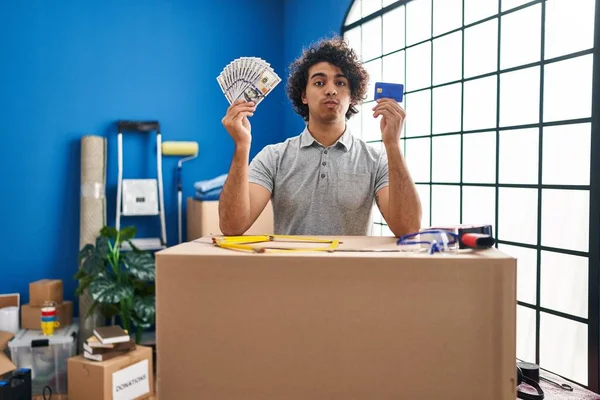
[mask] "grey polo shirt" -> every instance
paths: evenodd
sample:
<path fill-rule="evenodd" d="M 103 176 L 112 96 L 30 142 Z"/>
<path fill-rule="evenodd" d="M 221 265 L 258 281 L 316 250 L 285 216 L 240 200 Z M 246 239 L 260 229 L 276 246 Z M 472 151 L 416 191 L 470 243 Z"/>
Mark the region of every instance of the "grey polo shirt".
<path fill-rule="evenodd" d="M 372 220 L 371 215 L 376 192 L 389 184 L 387 155 L 384 150 L 377 149 L 354 137 L 348 127 L 340 139 L 331 146 L 326 147 L 317 142 L 306 128 L 300 135 L 288 139 L 281 143 L 267 146 L 260 151 L 251 162 L 249 168 L 249 182 L 259 184 L 271 192 L 274 215 L 274 233 L 285 235 L 367 235 L 371 234 Z"/>

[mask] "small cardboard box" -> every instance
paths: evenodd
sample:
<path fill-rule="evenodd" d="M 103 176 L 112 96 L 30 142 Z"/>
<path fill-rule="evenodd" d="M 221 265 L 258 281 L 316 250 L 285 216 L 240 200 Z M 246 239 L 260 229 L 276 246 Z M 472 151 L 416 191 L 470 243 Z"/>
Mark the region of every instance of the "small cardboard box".
<path fill-rule="evenodd" d="M 26 304 L 21 307 L 21 327 L 24 329 L 30 329 L 41 330 L 40 320 L 41 322 L 41 307 L 28 304 Z M 67 326 L 72 324 L 73 314 L 73 301 L 65 301 L 62 303 L 57 305 L 57 318 L 60 323 L 61 327 Z"/>
<path fill-rule="evenodd" d="M 138 345 L 136 349 L 124 355 L 102 362 L 93 361 L 85 359 L 82 355 L 70 358 L 68 362 L 68 392 L 69 400 L 101 400 L 124 399 L 147 399 L 154 393 L 152 349 L 148 347 Z"/>
<path fill-rule="evenodd" d="M 33 282 L 31 282 L 29 286 L 30 304 L 34 306 L 42 306 L 45 301 L 52 301 L 58 304 L 63 303 L 63 284 L 62 280 L 56 279 L 43 279 Z"/>
<path fill-rule="evenodd" d="M 188 198 L 187 205 L 187 241 L 191 241 L 205 236 L 214 235 L 221 235 L 219 223 L 218 201 L 200 201 L 192 198 Z M 272 205 L 270 201 L 269 202 L 259 217 L 246 233 L 248 235 L 272 234 L 274 231 L 274 223 Z"/>
<path fill-rule="evenodd" d="M 20 294 L 4 294 L 0 295 L 0 308 L 11 307 L 15 306 L 18 307 L 20 306 Z"/>
<path fill-rule="evenodd" d="M 342 244 L 335 252 L 315 251 L 259 253 L 228 250 L 211 245 L 209 237 L 175 246 L 156 253 L 158 397 L 162 399 L 328 400 L 407 399 L 516 400 L 516 260 L 495 249 L 480 251 L 465 250 L 437 253 L 399 251 L 395 237 L 340 237 Z M 323 248 L 323 244 L 305 243 L 306 246 Z M 299 247 L 303 244 L 287 242 L 286 246 Z M 270 242 L 269 246 L 283 246 L 282 242 Z M 192 305 L 193 319 L 188 308 L 181 305 Z"/>
<path fill-rule="evenodd" d="M 3 375 L 16 369 L 15 364 L 11 362 L 10 358 L 8 356 L 5 352 L 8 343 L 14 336 L 14 334 L 10 332 L 0 331 L 0 377 L 4 376 Z"/>

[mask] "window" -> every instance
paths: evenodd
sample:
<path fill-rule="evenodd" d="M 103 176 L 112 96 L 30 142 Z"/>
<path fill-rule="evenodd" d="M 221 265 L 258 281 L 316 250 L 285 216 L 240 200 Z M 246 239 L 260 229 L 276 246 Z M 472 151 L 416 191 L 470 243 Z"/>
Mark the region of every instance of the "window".
<path fill-rule="evenodd" d="M 598 123 L 592 115 L 592 95 L 599 101 L 598 88 L 593 85 L 595 59 L 599 60 L 594 43 L 594 21 L 600 0 L 354 0 L 348 12 L 341 32 L 360 56 L 372 79 L 362 111 L 350 121 L 352 132 L 373 146 L 382 146 L 377 122 L 371 115 L 374 82 L 380 80 L 405 84 L 403 106 L 408 113 L 401 141 L 407 163 L 416 184 L 424 209 L 422 225 L 492 223 L 499 249 L 518 258 L 517 356 L 598 392 L 598 279 L 600 215 L 596 200 L 600 189 L 600 171 L 591 167 L 600 154 Z M 376 235 L 392 235 L 376 209 L 374 221 Z"/>

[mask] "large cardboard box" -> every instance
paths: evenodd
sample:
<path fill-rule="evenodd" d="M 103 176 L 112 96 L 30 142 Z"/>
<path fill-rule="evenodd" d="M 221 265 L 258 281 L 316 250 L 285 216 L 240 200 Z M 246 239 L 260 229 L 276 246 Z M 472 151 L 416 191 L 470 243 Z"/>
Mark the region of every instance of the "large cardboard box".
<path fill-rule="evenodd" d="M 399 252 L 394 238 L 362 237 L 340 237 L 343 243 L 336 252 L 250 253 L 217 248 L 206 238 L 176 246 L 156 253 L 158 397 L 169 399 L 322 400 L 400 399 L 515 400 L 516 393 L 516 260 L 494 249 L 477 252 L 468 250 L 437 254 Z"/>
<path fill-rule="evenodd" d="M 219 224 L 218 201 L 199 201 L 192 198 L 188 198 L 187 205 L 187 241 L 191 241 L 205 236 L 214 235 L 221 235 Z M 245 234 L 251 235 L 260 234 L 272 234 L 274 231 L 274 223 L 272 205 L 270 201 L 261 214 Z"/>
<path fill-rule="evenodd" d="M 152 348 L 138 345 L 135 350 L 121 356 L 102 362 L 88 360 L 81 355 L 68 359 L 68 400 L 102 400 L 125 399 L 148 399 L 154 392 Z"/>

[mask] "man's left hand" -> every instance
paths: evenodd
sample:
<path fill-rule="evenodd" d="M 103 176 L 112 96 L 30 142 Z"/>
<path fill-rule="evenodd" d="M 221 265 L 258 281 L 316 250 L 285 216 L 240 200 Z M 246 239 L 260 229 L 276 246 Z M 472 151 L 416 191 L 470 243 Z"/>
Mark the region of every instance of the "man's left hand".
<path fill-rule="evenodd" d="M 376 100 L 377 104 L 372 110 L 374 111 L 373 117 L 383 116 L 380 122 L 380 127 L 382 135 L 382 140 L 384 144 L 398 144 L 404 123 L 406 113 L 404 109 L 398 104 L 396 100 L 387 98 L 383 98 Z"/>

